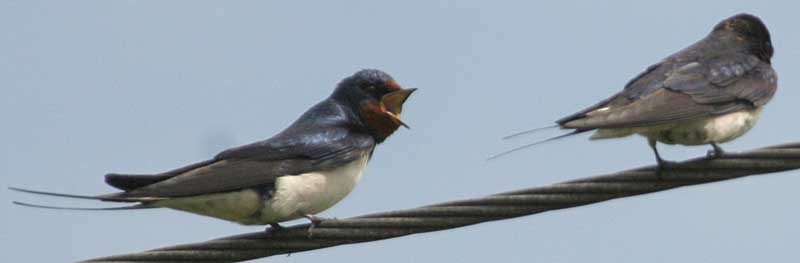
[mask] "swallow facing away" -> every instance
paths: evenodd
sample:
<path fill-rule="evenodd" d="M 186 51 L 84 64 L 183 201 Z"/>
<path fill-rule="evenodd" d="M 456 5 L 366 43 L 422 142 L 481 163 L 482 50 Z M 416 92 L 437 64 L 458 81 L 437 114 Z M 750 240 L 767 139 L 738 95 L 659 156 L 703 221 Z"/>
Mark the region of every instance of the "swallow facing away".
<path fill-rule="evenodd" d="M 755 125 L 765 104 L 773 97 L 777 86 L 777 76 L 771 65 L 773 50 L 768 29 L 758 17 L 748 14 L 739 14 L 719 22 L 705 38 L 649 67 L 627 83 L 622 91 L 590 107 L 556 121 L 557 127 L 574 130 L 567 134 L 542 141 L 548 141 L 590 131 L 595 131 L 591 139 L 617 138 L 637 134 L 646 137 L 660 167 L 666 163 L 660 156 L 656 147 L 657 142 L 669 144 L 694 145 L 710 144 L 713 148 L 712 156 L 718 156 L 724 153 L 718 145 L 732 140 L 744 134 Z M 510 151 L 514 151 L 532 145 L 530 144 Z M 509 137 L 531 132 L 527 131 Z"/>
<path fill-rule="evenodd" d="M 106 183 L 123 191 L 96 196 L 88 196 L 54 193 L 14 188 L 12 190 L 36 194 L 117 202 L 138 203 L 133 206 L 105 208 L 76 208 L 45 206 L 14 202 L 20 205 L 44 208 L 89 210 L 116 210 L 164 207 L 235 222 L 246 225 L 271 225 L 273 230 L 281 227 L 277 223 L 304 217 L 312 221 L 312 227 L 321 220 L 316 214 L 331 207 L 349 194 L 362 176 L 375 148 L 401 126 L 408 127 L 400 119 L 403 104 L 415 89 L 404 89 L 387 73 L 372 69 L 360 71 L 340 82 L 331 96 L 312 107 L 287 128 L 269 139 L 225 150 L 211 159 L 166 172 L 152 175 L 110 174 L 105 175 Z"/>

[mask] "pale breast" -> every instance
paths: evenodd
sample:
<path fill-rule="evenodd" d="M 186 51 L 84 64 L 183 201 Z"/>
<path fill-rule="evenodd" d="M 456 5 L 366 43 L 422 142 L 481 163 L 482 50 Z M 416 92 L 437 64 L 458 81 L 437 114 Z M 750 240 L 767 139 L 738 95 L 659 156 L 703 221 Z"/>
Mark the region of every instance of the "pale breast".
<path fill-rule="evenodd" d="M 639 134 L 649 138 L 653 138 L 663 143 L 670 144 L 695 145 L 714 143 L 725 143 L 741 136 L 751 129 L 756 123 L 760 116 L 761 108 L 758 109 L 734 112 L 719 116 L 681 123 L 665 129 L 644 131 Z"/>
<path fill-rule="evenodd" d="M 259 220 L 263 224 L 280 222 L 298 218 L 308 214 L 315 214 L 328 209 L 348 195 L 354 188 L 364 173 L 369 158 L 366 154 L 360 158 L 345 165 L 329 170 L 290 176 L 279 177 L 275 183 L 275 190 L 271 199 L 267 200 L 262 210 Z"/>
<path fill-rule="evenodd" d="M 166 199 L 152 203 L 153 206 L 170 208 L 231 221 L 247 225 L 276 223 L 293 219 L 299 218 L 306 214 L 316 214 L 331 207 L 348 195 L 359 181 L 365 170 L 369 158 L 366 153 L 361 158 L 334 169 L 298 175 L 289 175 L 276 178 L 274 190 L 269 193 L 250 189 L 196 196 Z"/>

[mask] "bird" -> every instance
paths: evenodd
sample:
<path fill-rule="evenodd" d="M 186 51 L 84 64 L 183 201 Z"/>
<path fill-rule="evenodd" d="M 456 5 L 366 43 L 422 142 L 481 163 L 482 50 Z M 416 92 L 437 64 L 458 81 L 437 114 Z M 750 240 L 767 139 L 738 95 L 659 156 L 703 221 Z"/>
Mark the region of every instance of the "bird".
<path fill-rule="evenodd" d="M 657 143 L 688 145 L 711 145 L 713 150 L 708 153 L 711 157 L 724 155 L 724 151 L 719 144 L 731 141 L 743 135 L 755 125 L 764 107 L 776 93 L 778 76 L 770 64 L 774 52 L 769 31 L 759 17 L 750 14 L 742 13 L 727 18 L 716 24 L 708 35 L 695 43 L 661 60 L 630 80 L 621 91 L 589 107 L 555 121 L 556 125 L 543 128 L 559 128 L 572 131 L 565 134 L 519 147 L 497 155 L 493 158 L 537 144 L 587 132 L 594 131 L 591 140 L 618 138 L 637 134 L 646 138 L 660 168 L 670 163 L 662 158 L 657 149 Z M 539 128 L 504 137 L 510 138 L 543 129 Z"/>
<path fill-rule="evenodd" d="M 112 173 L 105 175 L 105 183 L 122 191 L 94 196 L 66 194 L 10 187 L 11 190 L 35 194 L 136 204 L 121 207 L 91 208 L 47 206 L 14 201 L 19 205 L 42 208 L 84 210 L 119 210 L 153 208 L 169 208 L 246 225 L 270 225 L 266 230 L 282 228 L 281 222 L 302 218 L 310 219 L 312 228 L 325 219 L 316 215 L 334 205 L 350 193 L 363 175 L 377 145 L 383 142 L 401 126 L 408 127 L 400 118 L 404 103 L 416 89 L 403 87 L 388 74 L 377 69 L 363 69 L 340 81 L 330 96 L 310 108 L 287 128 L 270 138 L 223 151 L 210 159 L 158 174 L 142 175 Z"/>

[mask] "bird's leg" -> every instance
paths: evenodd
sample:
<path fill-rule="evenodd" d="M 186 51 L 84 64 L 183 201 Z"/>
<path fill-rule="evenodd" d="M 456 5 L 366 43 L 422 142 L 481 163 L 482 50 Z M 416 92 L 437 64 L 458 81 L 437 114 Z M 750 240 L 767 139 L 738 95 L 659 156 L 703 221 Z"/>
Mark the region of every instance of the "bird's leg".
<path fill-rule="evenodd" d="M 662 173 L 663 171 L 671 162 L 662 159 L 657 149 L 657 140 L 648 138 L 648 143 L 650 147 L 653 151 L 655 155 L 657 163 L 657 166 L 656 175 L 659 179 L 663 179 L 663 175 Z"/>
<path fill-rule="evenodd" d="M 270 223 L 268 227 L 265 230 L 265 232 L 269 235 L 281 230 L 285 228 L 277 223 Z"/>
<path fill-rule="evenodd" d="M 654 139 L 648 139 L 648 143 L 650 147 L 654 153 L 658 165 L 660 168 L 665 161 L 661 158 L 661 157 L 657 149 L 657 141 Z"/>
<path fill-rule="evenodd" d="M 707 156 L 710 158 L 717 158 L 722 157 L 725 153 L 725 152 L 717 143 L 713 142 L 711 144 L 714 150 L 708 151 Z"/>

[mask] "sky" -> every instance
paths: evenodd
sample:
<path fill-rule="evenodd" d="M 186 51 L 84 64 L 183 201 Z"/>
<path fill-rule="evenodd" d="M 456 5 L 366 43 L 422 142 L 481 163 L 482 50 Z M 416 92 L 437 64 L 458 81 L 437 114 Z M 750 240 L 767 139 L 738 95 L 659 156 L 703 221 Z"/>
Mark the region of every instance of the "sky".
<path fill-rule="evenodd" d="M 800 140 L 796 101 L 800 101 L 800 37 L 796 1 L 616 1 L 612 3 L 584 1 L 406 1 L 226 1 L 224 5 L 207 1 L 0 1 L 0 141 L 0 173 L 2 177 L 0 262 L 69 262 L 263 230 L 167 209 L 105 212 L 39 210 L 11 205 L 12 200 L 63 205 L 100 206 L 108 204 L 33 196 L 4 190 L 11 186 L 80 194 L 100 194 L 114 191 L 101 178 L 107 172 L 156 173 L 208 158 L 227 148 L 264 139 L 282 130 L 310 106 L 327 97 L 338 81 L 362 68 L 377 68 L 392 74 L 400 84 L 419 89 L 407 103 L 402 116 L 412 129 L 399 131 L 378 147 L 361 182 L 346 199 L 320 215 L 340 218 L 413 207 L 531 187 L 653 164 L 653 155 L 642 137 L 590 142 L 585 134 L 539 146 L 488 162 L 486 157 L 521 144 L 559 133 L 551 130 L 510 142 L 499 139 L 515 131 L 547 125 L 620 90 L 625 83 L 648 66 L 705 36 L 718 21 L 744 11 L 760 16 L 769 27 L 776 52 L 772 63 L 779 76 L 778 93 L 766 108 L 758 125 L 745 136 L 721 146 L 730 152 Z M 800 172 L 787 172 L 680 189 L 452 230 L 274 257 L 253 262 L 379 261 L 384 262 L 487 262 L 783 262 L 795 257 L 800 238 L 800 210 L 796 209 Z M 661 146 L 665 159 L 678 160 L 704 155 L 710 147 Z"/>

